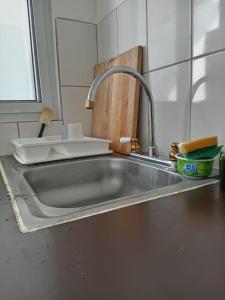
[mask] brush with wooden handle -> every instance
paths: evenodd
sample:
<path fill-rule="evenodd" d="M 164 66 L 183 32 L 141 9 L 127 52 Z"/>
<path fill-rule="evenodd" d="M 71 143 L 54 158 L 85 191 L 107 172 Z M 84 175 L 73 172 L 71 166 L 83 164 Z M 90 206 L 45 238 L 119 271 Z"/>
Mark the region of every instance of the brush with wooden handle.
<path fill-rule="evenodd" d="M 48 107 L 44 107 L 42 110 L 39 121 L 42 125 L 41 124 L 41 128 L 38 136 L 39 138 L 43 136 L 43 135 L 44 130 L 47 124 L 48 126 L 51 122 L 53 118 L 53 111 L 52 109 Z"/>

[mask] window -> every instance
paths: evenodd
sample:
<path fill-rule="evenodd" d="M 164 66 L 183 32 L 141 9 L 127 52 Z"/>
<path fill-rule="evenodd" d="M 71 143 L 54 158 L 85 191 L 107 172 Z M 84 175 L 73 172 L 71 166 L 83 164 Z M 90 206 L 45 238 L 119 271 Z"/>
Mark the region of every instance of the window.
<path fill-rule="evenodd" d="M 47 105 L 52 107 L 57 118 L 59 118 L 59 100 L 56 81 L 56 71 L 54 55 L 53 36 L 51 19 L 50 0 L 0 0 L 0 96 L 0 122 L 5 121 L 36 120 L 43 106 Z"/>
<path fill-rule="evenodd" d="M 37 100 L 37 97 L 35 88 L 34 61 L 32 57 L 31 29 L 29 23 L 28 4 L 26 0 L 0 0 L 1 7 L 0 14 L 0 67 L 0 101 L 10 101 Z"/>

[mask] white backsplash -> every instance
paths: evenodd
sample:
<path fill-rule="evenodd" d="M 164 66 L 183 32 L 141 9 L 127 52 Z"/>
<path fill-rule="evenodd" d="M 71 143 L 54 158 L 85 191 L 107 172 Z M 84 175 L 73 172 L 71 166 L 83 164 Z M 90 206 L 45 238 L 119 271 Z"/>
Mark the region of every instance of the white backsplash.
<path fill-rule="evenodd" d="M 191 55 L 191 0 L 172 0 L 168 1 L 164 0 L 147 0 L 148 14 L 148 48 L 149 70 L 151 70 L 162 67 L 189 59 Z"/>
<path fill-rule="evenodd" d="M 3 155 L 7 155 L 12 154 L 13 150 L 13 146 L 11 143 L 11 139 L 17 138 L 18 136 L 18 127 L 17 123 L 4 123 L 0 124 L 0 154 Z"/>
<path fill-rule="evenodd" d="M 97 29 L 98 52 L 98 62 L 101 62 L 117 55 L 118 53 L 118 46 L 117 25 L 117 12 L 113 11 L 108 17 L 104 19 L 98 24 Z"/>
<path fill-rule="evenodd" d="M 192 110 L 192 116 L 191 133 L 192 137 L 197 138 L 198 136 L 211 135 L 217 134 L 221 144 L 225 145 L 225 51 L 220 53 L 214 54 L 195 60 L 193 66 L 193 87 Z"/>
<path fill-rule="evenodd" d="M 19 123 L 19 127 L 20 137 L 23 138 L 29 138 L 38 137 L 39 132 L 41 127 L 41 124 L 38 122 L 22 122 L 24 123 Z M 47 125 L 44 131 L 43 136 L 60 135 L 61 133 L 62 121 L 53 121 L 48 127 Z"/>
<path fill-rule="evenodd" d="M 63 17 L 65 18 L 79 20 L 92 23 L 96 23 L 97 13 L 96 0 L 51 0 L 52 6 L 52 11 L 53 17 Z"/>
<path fill-rule="evenodd" d="M 85 136 L 91 136 L 92 111 L 84 108 L 85 102 L 86 101 L 89 89 L 88 87 L 62 87 L 62 98 L 63 114 L 64 122 L 67 123 L 82 123 L 83 125 L 83 132 Z"/>
<path fill-rule="evenodd" d="M 128 1 L 124 1 L 117 9 L 118 33 L 118 53 L 124 52 L 138 45 L 142 45 L 144 48 L 144 61 L 143 70 L 145 73 L 148 69 L 147 62 L 147 40 L 146 29 L 147 31 L 146 24 L 146 0 L 132 0 Z"/>
<path fill-rule="evenodd" d="M 156 143 L 159 153 L 167 156 L 171 149 L 171 142 L 175 142 L 189 139 L 190 117 L 190 62 L 184 62 L 186 63 L 179 64 L 150 73 L 150 85 L 152 89 L 154 100 L 155 127 Z"/>
<path fill-rule="evenodd" d="M 143 71 L 146 78 L 150 83 L 154 97 L 156 126 L 156 137 L 159 153 L 167 156 L 171 142 L 195 138 L 211 134 L 219 135 L 220 143 L 225 143 L 224 121 L 225 99 L 225 0 L 219 0 L 86 0 L 51 0 L 53 24 L 57 17 L 57 34 L 56 45 L 59 67 L 59 79 L 64 122 L 83 122 L 85 135 L 91 135 L 91 113 L 83 109 L 83 104 L 93 77 L 93 68 L 95 64 L 138 45 L 144 46 L 144 56 Z M 0 123 L 0 155 L 11 154 L 13 149 L 10 143 L 11 138 L 30 136 L 36 136 L 39 128 L 38 122 L 20 122 L 18 123 Z M 138 133 L 142 147 L 146 150 L 148 144 L 147 99 L 142 95 L 139 112 L 139 128 Z M 53 134 L 58 133 L 63 120 L 57 120 L 46 130 L 46 134 Z"/>
<path fill-rule="evenodd" d="M 94 67 L 96 63 L 97 59 L 97 44 L 96 37 L 97 33 L 95 24 L 89 24 L 82 22 L 78 22 L 62 19 L 57 19 L 56 24 L 57 24 L 58 42 L 59 64 L 61 83 L 62 86 L 90 86 L 93 80 L 94 74 Z"/>
<path fill-rule="evenodd" d="M 204 54 L 223 49 L 225 49 L 225 0 L 193 0 L 194 9 L 193 20 L 194 24 L 193 31 L 193 39 L 194 43 L 193 48 L 194 56 L 196 56 Z"/>
<path fill-rule="evenodd" d="M 111 11 L 112 11 L 116 8 L 123 2 L 126 0 L 96 0 L 97 8 L 97 23 L 101 21 L 105 16 L 109 15 Z M 92 1 L 94 0 L 90 0 Z"/>
<path fill-rule="evenodd" d="M 225 106 L 225 6 L 225 0 L 193 0 L 193 6 L 191 0 L 126 0 L 112 11 L 112 7 L 104 8 L 105 12 L 110 11 L 110 15 L 101 15 L 105 24 L 104 35 L 109 41 L 110 31 L 107 20 L 113 14 L 117 15 L 117 24 L 118 54 L 128 47 L 132 47 L 142 44 L 149 54 L 144 56 L 144 76 L 149 79 L 154 98 L 156 126 L 156 140 L 159 153 L 167 156 L 169 151 L 171 142 L 176 141 L 182 141 L 192 138 L 197 138 L 211 134 L 218 135 L 221 143 L 225 143 L 225 133 L 223 129 Z M 148 140 L 147 107 L 147 99 L 142 95 L 139 112 L 139 128 L 138 133 L 143 150 L 147 150 Z M 99 52 L 102 52 L 103 37 L 102 44 L 98 43 Z M 146 27 L 139 32 L 139 28 L 145 23 Z M 107 50 L 104 50 L 104 57 L 107 57 Z M 198 55 L 203 55 L 203 58 L 196 59 Z M 102 26 L 102 20 L 97 26 Z M 193 101 L 191 95 L 195 93 Z M 144 14 L 146 10 L 147 20 Z M 148 40 L 148 47 L 145 46 Z"/>

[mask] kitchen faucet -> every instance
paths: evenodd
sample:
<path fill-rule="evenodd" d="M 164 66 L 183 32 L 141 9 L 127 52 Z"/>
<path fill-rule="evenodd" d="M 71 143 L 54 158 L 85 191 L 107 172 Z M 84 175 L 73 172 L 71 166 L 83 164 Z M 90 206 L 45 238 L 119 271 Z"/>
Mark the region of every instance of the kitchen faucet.
<path fill-rule="evenodd" d="M 94 109 L 97 90 L 102 81 L 103 81 L 109 76 L 116 73 L 125 73 L 130 75 L 139 81 L 144 89 L 147 95 L 149 102 L 148 126 L 148 132 L 149 138 L 148 143 L 149 143 L 148 147 L 149 151 L 148 155 L 151 157 L 156 156 L 155 132 L 154 120 L 153 101 L 153 97 L 150 89 L 143 76 L 135 70 L 132 68 L 125 66 L 114 66 L 104 71 L 96 77 L 91 86 L 89 92 L 86 102 L 85 107 L 88 109 Z M 151 132 L 149 128 L 149 127 L 151 127 Z"/>

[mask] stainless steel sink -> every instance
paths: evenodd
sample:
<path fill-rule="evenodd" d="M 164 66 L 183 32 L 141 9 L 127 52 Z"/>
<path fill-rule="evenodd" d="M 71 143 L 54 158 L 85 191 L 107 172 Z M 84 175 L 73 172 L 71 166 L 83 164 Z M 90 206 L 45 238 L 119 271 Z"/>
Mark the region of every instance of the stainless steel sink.
<path fill-rule="evenodd" d="M 81 161 L 76 161 L 32 168 L 24 172 L 24 177 L 30 185 L 37 196 L 40 202 L 51 207 L 64 208 L 80 208 L 105 202 L 127 196 L 138 194 L 162 187 L 179 183 L 183 180 L 180 176 L 162 171 L 143 164 L 119 158 L 106 157 L 104 158 L 92 159 Z"/>
<path fill-rule="evenodd" d="M 45 164 L 26 167 L 19 164 L 11 157 L 5 157 L 1 159 L 2 163 L 1 167 L 4 179 L 11 196 L 13 206 L 21 232 L 33 231 L 42 228 L 70 221 L 92 215 L 146 201 L 152 200 L 167 195 L 195 188 L 204 185 L 215 182 L 215 179 L 201 180 L 194 181 L 183 177 L 173 172 L 167 171 L 162 167 L 158 166 L 129 157 L 112 155 L 100 157 L 82 159 Z"/>

